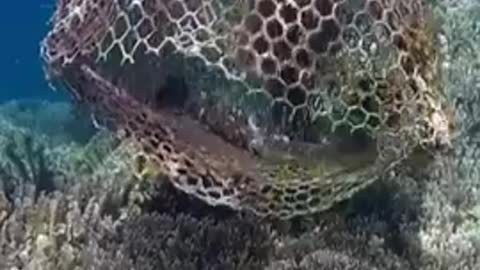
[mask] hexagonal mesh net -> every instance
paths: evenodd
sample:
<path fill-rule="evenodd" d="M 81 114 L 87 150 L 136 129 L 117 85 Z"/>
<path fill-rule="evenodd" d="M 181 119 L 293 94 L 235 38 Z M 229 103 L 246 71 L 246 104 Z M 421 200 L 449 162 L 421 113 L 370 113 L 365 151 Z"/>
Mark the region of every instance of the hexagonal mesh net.
<path fill-rule="evenodd" d="M 386 166 L 405 157 L 419 146 L 426 148 L 449 143 L 450 119 L 444 104 L 442 89 L 438 83 L 440 54 L 436 42 L 435 27 L 421 0 L 72 0 L 60 0 L 53 21 L 53 28 L 44 41 L 42 50 L 50 75 L 63 80 L 77 97 L 82 97 L 105 111 L 112 112 L 102 103 L 107 97 L 81 86 L 86 79 L 76 75 L 79 66 L 90 66 L 88 75 L 93 72 L 115 88 L 122 89 L 137 100 L 154 108 L 179 107 L 195 112 L 196 117 L 202 118 L 214 133 L 220 134 L 226 140 L 244 148 L 250 148 L 258 138 L 262 143 L 255 145 L 257 151 L 264 153 L 281 147 L 296 148 L 298 155 L 306 157 L 321 145 L 352 139 L 356 145 L 360 138 L 374 143 L 375 147 L 373 162 L 378 161 Z M 275 141 L 272 134 L 279 134 L 299 144 Z M 249 128 L 254 138 L 246 138 Z M 246 128 L 235 128 L 238 123 Z"/>

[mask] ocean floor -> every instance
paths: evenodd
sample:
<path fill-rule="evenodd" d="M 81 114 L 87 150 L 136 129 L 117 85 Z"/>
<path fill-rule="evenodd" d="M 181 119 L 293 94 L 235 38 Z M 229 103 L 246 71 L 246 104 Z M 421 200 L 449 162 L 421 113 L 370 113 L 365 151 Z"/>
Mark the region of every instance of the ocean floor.
<path fill-rule="evenodd" d="M 172 188 L 166 181 L 153 185 L 136 177 L 125 155 L 125 147 L 111 138 L 108 133 L 93 129 L 87 117 L 72 110 L 69 103 L 28 100 L 17 100 L 0 105 L 0 269 L 451 269 L 478 269 L 480 249 L 480 208 L 478 197 L 478 178 L 447 179 L 435 178 L 435 168 L 425 170 L 422 179 L 404 175 L 394 175 L 381 181 L 329 212 L 287 221 L 268 220 L 219 208 L 213 208 Z"/>
<path fill-rule="evenodd" d="M 470 270 L 480 269 L 480 27 L 480 5 L 474 1 L 457 1 L 439 0 L 434 2 L 434 13 L 440 15 L 446 52 L 441 67 L 445 74 L 440 83 L 446 91 L 446 97 L 455 107 L 455 135 L 452 154 L 437 157 L 425 168 L 404 167 L 384 176 L 369 187 L 326 212 L 285 220 L 268 219 L 219 207 L 213 207 L 172 187 L 166 179 L 142 177 L 137 173 L 127 142 L 117 141 L 108 131 L 94 127 L 90 115 L 66 102 L 53 102 L 42 100 L 13 100 L 0 104 L 0 270 L 81 270 L 114 270 L 262 269 L 271 270 L 373 270 Z"/>

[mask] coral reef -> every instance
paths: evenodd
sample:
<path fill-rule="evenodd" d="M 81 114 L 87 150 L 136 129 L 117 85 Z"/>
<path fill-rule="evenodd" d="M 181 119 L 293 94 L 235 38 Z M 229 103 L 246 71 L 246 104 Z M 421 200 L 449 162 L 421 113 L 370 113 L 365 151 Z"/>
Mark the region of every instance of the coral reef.
<path fill-rule="evenodd" d="M 199 219 L 180 214 L 174 217 L 167 215 L 145 215 L 133 221 L 127 223 L 120 231 L 124 243 L 125 253 L 134 261 L 135 269 L 263 269 L 270 258 L 273 242 L 267 226 L 258 224 L 254 219 L 235 217 L 220 222 L 207 218 Z"/>
<path fill-rule="evenodd" d="M 72 118 L 70 104 L 53 104 L 46 102 L 13 102 L 0 108 L 0 269 L 121 269 L 269 269 L 299 270 L 328 269 L 394 269 L 449 270 L 480 269 L 480 128 L 480 39 L 480 26 L 475 18 L 480 18 L 480 5 L 474 1 L 430 1 L 433 14 L 441 31 L 440 41 L 446 57 L 442 61 L 443 76 L 441 82 L 454 105 L 456 124 L 451 153 L 435 156 L 419 169 L 417 159 L 401 164 L 349 199 L 337 204 L 327 211 L 285 220 L 262 218 L 223 207 L 214 207 L 175 188 L 166 177 L 155 178 L 145 165 L 140 175 L 130 156 L 131 146 L 128 141 L 120 141 L 102 130 L 94 134 L 85 120 Z"/>

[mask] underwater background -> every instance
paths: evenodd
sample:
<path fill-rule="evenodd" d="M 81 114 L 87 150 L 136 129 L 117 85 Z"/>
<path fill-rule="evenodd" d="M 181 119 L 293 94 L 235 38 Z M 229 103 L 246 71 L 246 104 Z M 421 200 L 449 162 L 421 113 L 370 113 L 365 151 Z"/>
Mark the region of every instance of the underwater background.
<path fill-rule="evenodd" d="M 0 56 L 0 101 L 5 101 L 10 99 L 27 98 L 57 99 L 62 98 L 59 93 L 54 93 L 49 90 L 42 67 L 40 56 L 40 42 L 49 30 L 48 21 L 52 15 L 55 8 L 55 0 L 41 0 L 32 2 L 25 6 L 25 2 L 17 1 L 11 1 L 5 2 L 0 15 L 0 32 L 3 36 L 0 48 L 3 52 Z"/>
<path fill-rule="evenodd" d="M 104 270 L 192 270 L 196 269 L 281 270 L 480 270 L 480 0 L 437 0 L 425 1 L 430 6 L 448 44 L 441 68 L 446 71 L 441 83 L 448 91 L 448 100 L 456 108 L 455 158 L 450 161 L 451 175 L 444 175 L 445 160 L 411 171 L 395 171 L 328 211 L 284 220 L 264 218 L 222 207 L 214 207 L 173 187 L 167 180 L 154 182 L 147 175 L 152 172 L 148 166 L 139 171 L 137 164 L 130 156 L 132 150 L 108 132 L 93 125 L 91 115 L 70 102 L 67 91 L 53 91 L 46 80 L 40 53 L 40 43 L 51 29 L 49 22 L 59 0 L 5 1 L 0 11 L 0 32 L 2 36 L 0 60 L 0 270 Z"/>

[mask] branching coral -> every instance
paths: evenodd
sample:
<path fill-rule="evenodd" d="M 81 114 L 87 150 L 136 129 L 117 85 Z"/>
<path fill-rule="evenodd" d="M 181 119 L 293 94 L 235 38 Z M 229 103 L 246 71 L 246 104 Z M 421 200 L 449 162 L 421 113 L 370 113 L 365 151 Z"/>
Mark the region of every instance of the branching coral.
<path fill-rule="evenodd" d="M 10 269 L 14 266 L 18 269 L 87 269 L 90 261 L 83 257 L 93 247 L 100 244 L 103 239 L 113 232 L 115 225 L 108 216 L 100 198 L 93 198 L 83 203 L 77 198 L 69 195 L 56 192 L 49 195 L 42 195 L 35 200 L 29 196 L 23 198 L 22 204 L 16 206 L 6 219 L 0 222 L 0 256 L 3 269 Z M 97 261 L 102 259 L 97 257 Z"/>
<path fill-rule="evenodd" d="M 272 246 L 272 241 L 268 227 L 257 225 L 255 221 L 248 218 L 235 218 L 220 222 L 209 219 L 198 219 L 180 214 L 175 217 L 164 215 L 147 215 L 127 223 L 120 231 L 122 235 L 126 252 L 135 263 L 136 269 L 213 269 L 262 269 L 269 259 Z"/>

